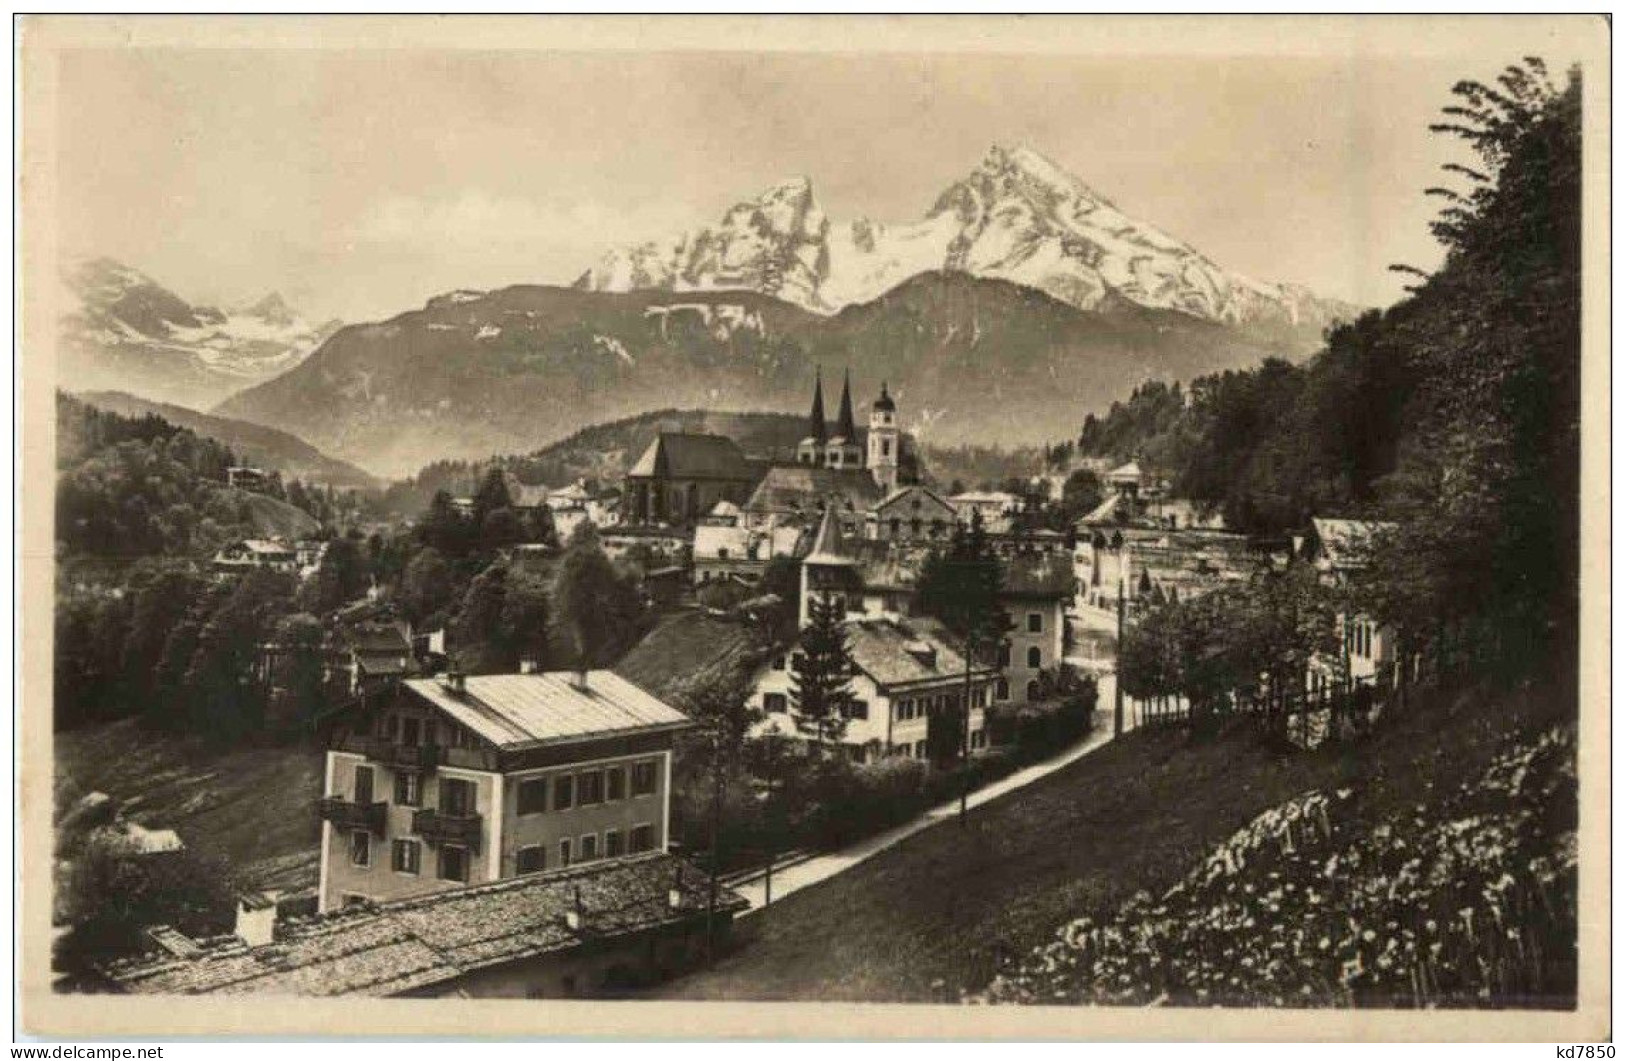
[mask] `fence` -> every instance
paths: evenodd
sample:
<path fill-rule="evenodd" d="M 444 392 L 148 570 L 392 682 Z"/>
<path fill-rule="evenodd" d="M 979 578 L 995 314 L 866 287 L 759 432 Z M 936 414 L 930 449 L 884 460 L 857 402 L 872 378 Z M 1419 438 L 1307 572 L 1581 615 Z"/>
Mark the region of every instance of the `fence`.
<path fill-rule="evenodd" d="M 1265 736 L 1304 748 L 1316 747 L 1330 738 L 1346 739 L 1364 733 L 1389 706 L 1403 700 L 1416 679 L 1407 682 L 1392 663 L 1372 675 L 1304 687 L 1263 685 L 1230 691 L 1196 710 L 1183 697 L 1164 697 L 1136 702 L 1135 728 L 1189 727 L 1204 720 L 1215 724 L 1230 718 L 1250 719 Z"/>

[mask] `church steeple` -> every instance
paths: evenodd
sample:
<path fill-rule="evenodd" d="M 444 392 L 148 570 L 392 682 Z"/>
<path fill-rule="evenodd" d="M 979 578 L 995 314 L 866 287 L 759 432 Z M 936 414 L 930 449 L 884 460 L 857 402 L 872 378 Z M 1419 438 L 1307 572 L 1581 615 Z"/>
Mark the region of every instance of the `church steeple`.
<path fill-rule="evenodd" d="M 843 384 L 836 435 L 849 443 L 855 443 L 858 436 L 853 414 L 850 390 L 850 374 L 849 369 L 845 373 Z"/>
<path fill-rule="evenodd" d="M 827 441 L 827 431 L 821 386 L 821 368 L 816 370 L 815 383 L 815 388 L 809 420 L 807 437 L 821 445 Z"/>

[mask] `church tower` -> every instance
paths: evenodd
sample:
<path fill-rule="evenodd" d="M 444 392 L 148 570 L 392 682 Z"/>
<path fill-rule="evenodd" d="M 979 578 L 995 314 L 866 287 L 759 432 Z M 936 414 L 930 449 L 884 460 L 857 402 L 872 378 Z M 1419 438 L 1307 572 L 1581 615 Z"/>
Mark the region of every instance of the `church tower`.
<path fill-rule="evenodd" d="M 896 407 L 883 382 L 881 396 L 874 402 L 871 410 L 868 437 L 867 465 L 874 479 L 885 495 L 889 495 L 898 485 L 900 435 L 896 420 Z"/>
<path fill-rule="evenodd" d="M 840 469 L 862 468 L 863 455 L 854 418 L 850 392 L 850 374 L 848 370 L 844 379 L 839 411 L 835 431 L 826 448 L 828 467 Z"/>
<path fill-rule="evenodd" d="M 821 368 L 815 374 L 815 390 L 808 425 L 808 434 L 800 442 L 797 449 L 797 463 L 819 466 L 823 465 L 825 458 L 824 454 L 827 438 L 827 432 L 821 386 Z"/>

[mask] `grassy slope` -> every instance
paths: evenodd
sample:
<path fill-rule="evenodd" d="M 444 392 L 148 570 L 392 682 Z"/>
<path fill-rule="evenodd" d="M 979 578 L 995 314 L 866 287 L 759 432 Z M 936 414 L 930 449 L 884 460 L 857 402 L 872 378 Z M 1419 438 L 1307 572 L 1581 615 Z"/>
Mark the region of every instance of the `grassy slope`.
<path fill-rule="evenodd" d="M 709 970 L 664 987 L 665 996 L 703 999 L 917 1001 L 958 997 L 959 989 L 985 985 L 1001 956 L 1023 954 L 1073 917 L 1120 903 L 1142 888 L 1158 893 L 1179 879 L 1205 852 L 1268 808 L 1312 788 L 1351 787 L 1372 804 L 1418 802 L 1431 790 L 1448 791 L 1482 771 L 1509 732 L 1530 732 L 1573 711 L 1572 700 L 1543 689 L 1537 694 L 1470 697 L 1418 707 L 1365 744 L 1348 751 L 1272 755 L 1247 733 L 1235 733 L 1209 744 L 1191 745 L 1177 733 L 1137 733 L 973 814 L 968 834 L 950 822 L 933 828 L 821 885 L 807 889 L 738 924 L 736 950 Z"/>
<path fill-rule="evenodd" d="M 246 875 L 245 883 L 286 889 L 315 885 L 319 828 L 314 805 L 323 783 L 321 752 L 305 746 L 253 748 L 218 753 L 185 738 L 144 732 L 130 719 L 78 729 L 56 734 L 57 791 L 59 807 L 91 791 L 103 791 L 118 799 L 131 819 L 153 828 L 175 828 L 191 847 L 223 854 Z"/>

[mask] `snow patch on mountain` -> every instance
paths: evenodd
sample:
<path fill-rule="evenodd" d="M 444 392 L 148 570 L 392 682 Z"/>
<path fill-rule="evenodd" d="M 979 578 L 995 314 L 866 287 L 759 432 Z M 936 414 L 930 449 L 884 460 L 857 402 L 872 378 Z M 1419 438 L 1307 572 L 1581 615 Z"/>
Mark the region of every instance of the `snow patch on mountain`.
<path fill-rule="evenodd" d="M 1083 310 L 1102 310 L 1114 295 L 1141 306 L 1178 311 L 1224 324 L 1280 323 L 1296 329 L 1351 316 L 1355 307 L 1317 297 L 1301 286 L 1260 281 L 1225 269 L 1176 237 L 1127 215 L 1097 191 L 1030 147 L 993 147 L 970 175 L 946 188 L 921 220 L 894 225 L 865 219 L 836 224 L 823 213 L 806 178 L 784 182 L 730 209 L 716 226 L 613 251 L 577 281 L 579 288 L 610 291 L 653 289 L 688 291 L 747 289 L 767 293 L 824 314 L 876 298 L 911 277 L 932 270 L 959 271 L 1034 287 Z"/>

